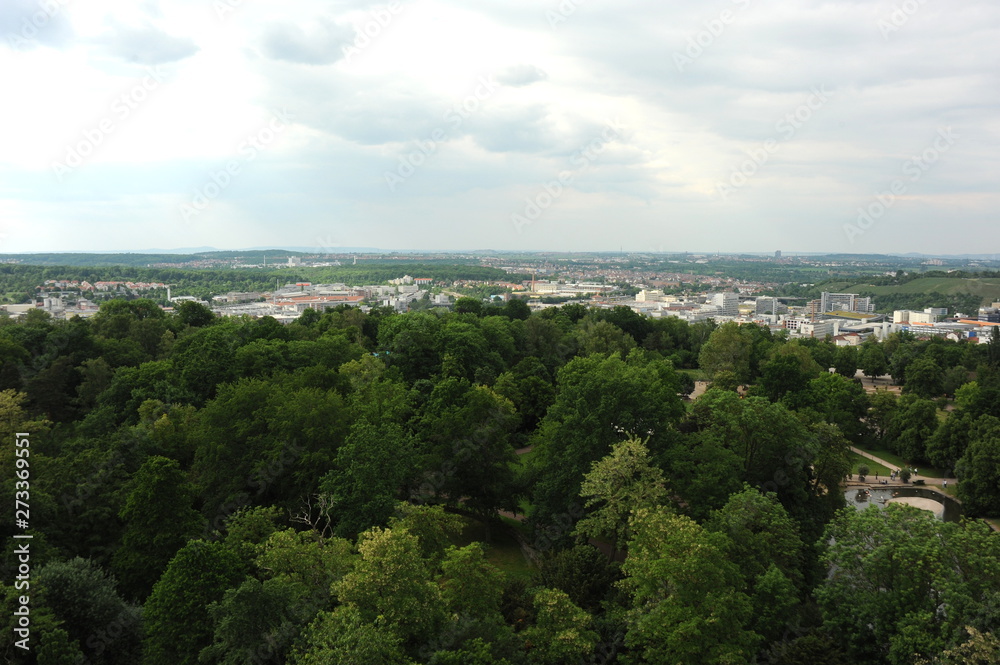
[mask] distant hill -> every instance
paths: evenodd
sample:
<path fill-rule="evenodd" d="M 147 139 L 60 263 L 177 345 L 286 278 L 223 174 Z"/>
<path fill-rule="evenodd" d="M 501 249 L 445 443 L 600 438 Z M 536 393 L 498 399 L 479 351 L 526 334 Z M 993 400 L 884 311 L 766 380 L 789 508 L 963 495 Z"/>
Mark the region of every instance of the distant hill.
<path fill-rule="evenodd" d="M 946 295 L 968 294 L 980 296 L 986 299 L 1000 300 L 1000 278 L 955 278 L 932 277 L 928 278 L 918 278 L 901 285 L 891 286 L 876 286 L 869 284 L 856 284 L 845 288 L 845 292 L 871 292 L 877 295 L 906 294 L 939 293 Z"/>

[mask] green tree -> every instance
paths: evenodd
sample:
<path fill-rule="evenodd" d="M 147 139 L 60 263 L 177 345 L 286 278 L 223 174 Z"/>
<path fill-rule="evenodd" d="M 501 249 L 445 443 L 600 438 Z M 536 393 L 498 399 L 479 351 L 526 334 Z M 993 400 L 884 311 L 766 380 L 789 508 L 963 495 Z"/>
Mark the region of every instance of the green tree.
<path fill-rule="evenodd" d="M 142 665 L 196 665 L 200 651 L 212 642 L 213 628 L 208 608 L 214 602 L 222 600 L 225 591 L 235 585 L 242 575 L 242 566 L 237 556 L 220 543 L 191 541 L 173 558 L 144 605 L 143 616 L 145 634 Z"/>
<path fill-rule="evenodd" d="M 632 610 L 629 615 L 626 644 L 635 654 L 636 662 L 692 664 L 751 663 L 760 638 L 749 629 L 753 617 L 751 601 L 741 590 L 740 571 L 724 556 L 726 545 L 724 536 L 706 531 L 689 518 L 670 514 L 660 510 L 638 510 L 634 517 L 633 536 L 629 544 L 629 556 L 621 568 L 627 577 L 620 583 L 632 599 Z"/>
<path fill-rule="evenodd" d="M 927 459 L 935 466 L 950 474 L 967 449 L 970 441 L 970 433 L 973 427 L 974 419 L 964 408 L 958 408 L 947 416 L 927 442 L 926 449 Z"/>
<path fill-rule="evenodd" d="M 975 422 L 967 449 L 956 465 L 955 470 L 960 482 L 958 486 L 959 497 L 963 502 L 966 513 L 973 516 L 993 516 L 1000 515 L 1000 420 L 991 416 L 983 416 Z"/>
<path fill-rule="evenodd" d="M 453 505 L 461 504 L 488 525 L 494 519 L 497 508 L 512 508 L 513 465 L 515 458 L 511 437 L 517 425 L 514 405 L 485 386 L 473 386 L 463 379 L 448 378 L 438 382 L 427 402 L 420 423 L 421 438 L 427 443 L 422 447 L 424 479 L 419 489 L 419 498 L 426 500 L 437 499 Z"/>
<path fill-rule="evenodd" d="M 832 571 L 815 592 L 827 627 L 844 646 L 853 662 L 906 664 L 934 655 L 965 640 L 965 625 L 980 626 L 993 620 L 984 618 L 1000 590 L 1000 542 L 987 525 L 970 520 L 960 524 L 940 522 L 928 513 L 906 505 L 890 504 L 883 510 L 873 507 L 863 511 L 845 509 L 831 522 L 823 539 L 824 561 Z"/>
<path fill-rule="evenodd" d="M 936 403 L 909 394 L 901 397 L 892 416 L 888 437 L 892 451 L 912 463 L 927 462 L 927 443 L 934 435 L 939 425 Z"/>
<path fill-rule="evenodd" d="M 860 356 L 860 366 L 865 376 L 873 380 L 885 374 L 888 370 L 888 363 L 883 349 L 881 345 L 877 343 L 867 343 L 862 346 L 862 350 Z"/>
<path fill-rule="evenodd" d="M 860 442 L 867 428 L 862 419 L 867 415 L 869 402 L 866 392 L 860 384 L 836 374 L 825 373 L 810 381 L 805 392 L 787 396 L 786 401 L 801 411 L 814 414 L 820 422 L 825 422 L 837 425 L 847 438 L 856 444 Z"/>
<path fill-rule="evenodd" d="M 756 580 L 767 573 L 771 566 L 775 566 L 787 578 L 800 587 L 803 581 L 801 568 L 804 545 L 798 525 L 788 514 L 773 493 L 764 493 L 745 485 L 742 491 L 731 495 L 725 506 L 714 512 L 704 526 L 706 530 L 726 535 L 725 550 L 729 559 L 739 567 L 748 587 L 752 589 L 756 586 Z"/>
<path fill-rule="evenodd" d="M 547 369 L 538 358 L 532 356 L 523 359 L 509 371 L 502 373 L 492 388 L 500 395 L 508 399 L 513 403 L 521 417 L 521 430 L 525 432 L 533 432 L 554 400 L 556 391 Z"/>
<path fill-rule="evenodd" d="M 336 534 L 342 537 L 353 539 L 357 534 L 374 526 L 385 526 L 396 507 L 400 490 L 412 467 L 414 445 L 411 437 L 399 425 L 390 422 L 372 424 L 366 420 L 354 424 L 344 444 L 338 451 L 334 467 L 322 480 L 320 486 L 321 491 L 330 495 L 336 510 Z"/>
<path fill-rule="evenodd" d="M 851 346 L 839 346 L 836 350 L 834 358 L 834 366 L 836 373 L 846 378 L 850 379 L 854 378 L 859 367 L 859 355 L 857 349 Z"/>
<path fill-rule="evenodd" d="M 636 345 L 635 340 L 628 334 L 612 323 L 605 321 L 595 321 L 588 318 L 581 323 L 577 333 L 577 345 L 582 355 L 598 354 L 602 355 L 615 354 L 623 359 Z"/>
<path fill-rule="evenodd" d="M 433 581 L 431 563 L 422 555 L 418 539 L 404 528 L 395 527 L 391 529 L 375 528 L 360 535 L 357 547 L 361 556 L 354 569 L 333 585 L 333 591 L 342 604 L 357 609 L 363 621 L 367 623 L 383 622 L 407 643 L 414 644 L 435 633 L 440 627 L 444 618 L 444 607 L 439 586 Z"/>
<path fill-rule="evenodd" d="M 67 561 L 54 561 L 39 568 L 32 582 L 33 589 L 37 586 L 37 604 L 50 610 L 66 631 L 66 639 L 49 634 L 46 658 L 73 652 L 73 644 L 91 663 L 112 665 L 134 663 L 138 660 L 141 635 L 140 612 L 138 607 L 127 604 L 118 594 L 115 580 L 91 560 L 78 557 Z"/>
<path fill-rule="evenodd" d="M 476 316 L 481 316 L 483 308 L 482 301 L 476 298 L 465 296 L 457 299 L 454 304 L 454 312 L 461 314 L 472 314 Z"/>
<path fill-rule="evenodd" d="M 541 559 L 538 570 L 535 576 L 538 586 L 557 589 L 565 592 L 575 604 L 590 612 L 598 612 L 601 608 L 600 604 L 613 592 L 613 585 L 620 577 L 617 563 L 609 562 L 599 549 L 588 544 L 579 544 L 571 548 L 559 550 L 551 550 Z"/>
<path fill-rule="evenodd" d="M 576 531 L 581 534 L 598 539 L 611 537 L 610 559 L 614 559 L 619 545 L 628 539 L 630 515 L 638 508 L 654 508 L 664 503 L 668 496 L 662 471 L 651 463 L 648 450 L 643 442 L 635 437 L 613 445 L 610 453 L 599 461 L 595 462 L 581 484 L 580 495 L 589 514 L 577 523 Z"/>
<path fill-rule="evenodd" d="M 183 301 L 175 306 L 175 315 L 182 326 L 199 327 L 210 325 L 214 322 L 215 316 L 209 308 L 197 302 L 191 301 Z"/>
<path fill-rule="evenodd" d="M 114 554 L 114 567 L 122 581 L 122 587 L 128 596 L 140 600 L 146 598 L 174 555 L 201 529 L 202 520 L 198 512 L 193 509 L 193 494 L 191 486 L 175 460 L 157 456 L 147 459 L 126 488 L 127 498 L 119 515 L 126 525 L 121 547 Z"/>
<path fill-rule="evenodd" d="M 838 346 L 833 358 L 833 366 L 837 373 L 846 379 L 853 379 L 855 374 L 857 374 L 859 361 L 858 354 L 858 350 L 852 346 Z"/>
<path fill-rule="evenodd" d="M 413 661 L 406 657 L 400 637 L 380 618 L 374 621 L 367 620 L 359 609 L 346 604 L 337 608 L 332 612 L 321 613 L 305 632 L 303 643 L 293 652 L 290 662 L 296 665 L 325 665 L 333 663 L 369 663 L 383 665 L 412 665 Z"/>
<path fill-rule="evenodd" d="M 598 639 L 597 633 L 589 629 L 591 618 L 589 614 L 575 605 L 563 591 L 548 589 L 539 589 L 534 593 L 533 602 L 536 612 L 536 623 L 522 633 L 527 652 L 528 662 L 543 665 L 557 665 L 577 661 L 593 651 Z"/>
<path fill-rule="evenodd" d="M 699 365 L 713 381 L 717 374 L 724 371 L 733 372 L 737 380 L 741 384 L 749 383 L 752 377 L 751 366 L 751 360 L 753 352 L 753 341 L 746 335 L 742 334 L 741 327 L 733 322 L 729 322 L 715 330 L 701 349 L 699 356 Z"/>
<path fill-rule="evenodd" d="M 906 372 L 906 377 L 903 392 L 912 393 L 926 399 L 938 398 L 943 392 L 943 381 L 944 375 L 940 366 L 930 358 L 920 357 L 909 363 Z"/>
<path fill-rule="evenodd" d="M 557 382 L 559 389 L 555 403 L 549 409 L 536 434 L 533 467 L 538 479 L 533 489 L 534 516 L 545 522 L 558 515 L 567 514 L 579 493 L 583 477 L 592 464 L 609 453 L 613 444 L 629 437 L 648 437 L 647 444 L 655 457 L 674 436 L 673 429 L 682 412 L 675 371 L 668 362 L 644 359 L 633 353 L 625 363 L 616 357 L 593 356 L 574 359 L 560 370 Z"/>
<path fill-rule="evenodd" d="M 225 665 L 242 665 L 246 663 L 275 664 L 284 663 L 287 650 L 299 630 L 299 625 L 303 618 L 297 615 L 313 610 L 304 620 L 308 621 L 320 607 L 294 603 L 297 599 L 292 588 L 282 580 L 270 579 L 263 582 L 254 578 L 249 578 L 236 588 L 227 590 L 221 601 L 209 604 L 208 611 L 214 625 L 214 642 L 201 651 L 200 660 Z"/>

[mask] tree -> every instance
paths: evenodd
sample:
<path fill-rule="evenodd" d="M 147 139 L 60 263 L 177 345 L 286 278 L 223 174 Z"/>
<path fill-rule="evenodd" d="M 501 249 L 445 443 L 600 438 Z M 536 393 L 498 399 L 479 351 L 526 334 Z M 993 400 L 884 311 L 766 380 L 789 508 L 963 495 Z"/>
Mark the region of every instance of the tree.
<path fill-rule="evenodd" d="M 530 356 L 520 361 L 510 370 L 501 374 L 493 386 L 494 391 L 512 402 L 521 417 L 520 430 L 526 432 L 533 432 L 554 400 L 556 391 L 547 369 L 538 358 Z"/>
<path fill-rule="evenodd" d="M 655 457 L 673 437 L 673 428 L 682 413 L 675 372 L 668 362 L 643 359 L 637 351 L 625 362 L 614 356 L 575 358 L 559 371 L 557 382 L 559 388 L 555 403 L 549 409 L 536 434 L 533 467 L 538 479 L 533 490 L 534 516 L 543 522 L 568 513 L 578 496 L 583 477 L 593 463 L 607 455 L 614 443 L 630 437 L 643 437 Z"/>
<path fill-rule="evenodd" d="M 615 354 L 623 359 L 636 345 L 635 340 L 629 335 L 618 327 L 607 321 L 595 321 L 589 318 L 584 320 L 577 332 L 577 345 L 582 355 L 598 354 L 602 355 Z"/>
<path fill-rule="evenodd" d="M 589 628 L 591 620 L 590 615 L 575 605 L 564 592 L 550 589 L 540 589 L 534 593 L 533 602 L 537 617 L 535 625 L 528 628 L 522 634 L 528 654 L 528 662 L 543 665 L 558 665 L 576 661 L 592 652 L 599 636 Z"/>
<path fill-rule="evenodd" d="M 432 578 L 432 569 L 429 560 L 422 556 L 418 539 L 404 528 L 395 527 L 391 529 L 373 528 L 359 536 L 358 547 L 361 557 L 354 569 L 332 585 L 334 593 L 342 604 L 357 609 L 362 621 L 370 624 L 383 623 L 406 643 L 415 644 L 423 637 L 435 634 L 444 618 L 441 590 Z"/>
<path fill-rule="evenodd" d="M 725 557 L 726 539 L 719 534 L 707 532 L 690 518 L 672 515 L 661 509 L 654 510 L 642 509 L 634 515 L 633 536 L 629 543 L 629 557 L 621 567 L 626 576 L 620 584 L 631 596 L 632 609 L 629 614 L 626 644 L 643 662 L 689 664 L 751 663 L 760 638 L 748 628 L 752 620 L 752 606 L 749 598 L 741 590 L 740 571 Z"/>
<path fill-rule="evenodd" d="M 366 619 L 358 608 L 349 605 L 337 607 L 333 612 L 322 612 L 305 632 L 302 645 L 293 652 L 290 662 L 296 665 L 326 665 L 330 663 L 377 663 L 383 665 L 412 665 L 413 661 L 407 658 L 402 647 L 402 640 L 394 631 L 386 627 L 386 622 L 380 618 L 373 622 Z"/>
<path fill-rule="evenodd" d="M 220 543 L 191 541 L 173 558 L 144 605 L 143 620 L 145 631 L 142 665 L 197 665 L 199 653 L 212 642 L 213 629 L 208 607 L 223 598 L 225 591 L 233 586 L 242 575 L 242 566 L 237 556 Z"/>
<path fill-rule="evenodd" d="M 364 419 L 354 425 L 344 444 L 338 451 L 334 468 L 321 481 L 320 488 L 322 492 L 329 494 L 336 508 L 337 525 L 334 532 L 339 536 L 351 539 L 373 526 L 385 526 L 395 509 L 400 489 L 411 470 L 414 444 L 411 437 L 397 424 L 390 422 L 373 424 Z"/>
<path fill-rule="evenodd" d="M 906 370 L 906 378 L 903 391 L 909 393 L 911 392 L 925 399 L 931 399 L 939 397 L 943 392 L 943 381 L 944 375 L 940 366 L 930 358 L 921 357 L 910 362 Z"/>
<path fill-rule="evenodd" d="M 926 451 L 927 459 L 935 466 L 950 474 L 966 451 L 970 440 L 970 433 L 973 427 L 974 419 L 965 409 L 959 408 L 949 414 L 927 442 Z"/>
<path fill-rule="evenodd" d="M 590 612 L 598 612 L 601 608 L 601 604 L 613 591 L 613 585 L 620 577 L 617 563 L 609 562 L 599 549 L 588 544 L 579 544 L 571 548 L 559 550 L 551 550 L 542 558 L 535 578 L 539 586 L 563 590 L 575 604 Z"/>
<path fill-rule="evenodd" d="M 958 488 L 959 497 L 963 502 L 966 513 L 973 516 L 996 515 L 1000 514 L 1000 420 L 991 416 L 983 416 L 975 422 L 966 451 L 956 465 L 955 471 L 960 481 Z"/>
<path fill-rule="evenodd" d="M 128 596 L 139 600 L 145 599 L 174 555 L 202 527 L 202 520 L 198 512 L 193 509 L 193 489 L 176 461 L 156 455 L 145 461 L 126 489 L 127 497 L 119 516 L 125 521 L 126 527 L 121 546 L 114 555 L 114 566 L 122 581 L 123 588 Z"/>
<path fill-rule="evenodd" d="M 796 604 L 799 591 L 805 587 L 802 569 L 804 548 L 796 522 L 790 518 L 773 493 L 762 494 L 755 489 L 745 486 L 743 491 L 732 495 L 723 508 L 713 512 L 705 526 L 706 530 L 727 536 L 726 557 L 740 567 L 748 594 L 752 599 L 754 617 L 753 630 L 770 642 L 780 637 L 790 620 L 789 610 Z"/>
<path fill-rule="evenodd" d="M 936 406 L 934 402 L 909 394 L 901 397 L 890 421 L 888 436 L 891 450 L 913 464 L 927 461 L 927 443 L 933 436 L 939 425 Z"/>
<path fill-rule="evenodd" d="M 759 388 L 763 395 L 772 401 L 777 401 L 790 393 L 795 393 L 805 390 L 811 377 L 809 372 L 803 371 L 800 360 L 789 354 L 777 354 L 763 365 L 761 376 L 758 383 Z"/>
<path fill-rule="evenodd" d="M 823 539 L 824 559 L 831 572 L 815 592 L 827 626 L 835 639 L 844 644 L 853 662 L 907 664 L 938 653 L 965 640 L 965 625 L 983 626 L 985 612 L 992 615 L 991 607 L 1000 588 L 1000 542 L 987 525 L 970 520 L 960 524 L 940 522 L 928 513 L 906 505 L 890 504 L 883 510 L 872 507 L 864 511 L 845 509 L 831 522 Z"/>
<path fill-rule="evenodd" d="M 888 370 L 888 363 L 885 354 L 881 345 L 877 343 L 867 343 L 863 345 L 860 357 L 860 365 L 864 375 L 873 380 L 885 374 Z"/>
<path fill-rule="evenodd" d="M 709 431 L 688 434 L 662 454 L 661 463 L 670 482 L 672 492 L 682 499 L 682 511 L 693 518 L 702 521 L 706 519 L 711 511 L 722 507 L 732 493 L 739 491 L 744 475 L 743 461 L 737 453 L 728 447 L 722 438 Z"/>
<path fill-rule="evenodd" d="M 630 516 L 638 508 L 655 508 L 665 501 L 667 494 L 662 471 L 651 463 L 648 450 L 643 442 L 635 437 L 613 445 L 610 454 L 593 464 L 590 472 L 585 475 L 581 486 L 580 495 L 590 513 L 576 524 L 577 532 L 597 539 L 611 537 L 611 548 L 610 559 L 614 560 L 619 544 L 627 541 Z"/>
<path fill-rule="evenodd" d="M 846 378 L 850 379 L 854 378 L 859 367 L 859 355 L 856 348 L 851 346 L 841 346 L 836 349 L 834 360 L 834 366 L 836 373 Z"/>
<path fill-rule="evenodd" d="M 465 296 L 457 299 L 454 304 L 454 312 L 461 314 L 472 314 L 476 316 L 481 316 L 483 308 L 482 301 L 476 298 Z"/>
<path fill-rule="evenodd" d="M 708 375 L 713 380 L 718 373 L 725 371 L 733 372 L 738 382 L 742 384 L 749 383 L 752 377 L 751 370 L 752 341 L 748 336 L 741 333 L 741 326 L 730 321 L 714 331 L 701 349 L 699 356 L 699 365 Z"/>
<path fill-rule="evenodd" d="M 866 420 L 869 429 L 878 440 L 888 445 L 893 434 L 893 420 L 898 407 L 899 397 L 887 389 L 877 389 L 869 397 L 869 408 Z"/>
<path fill-rule="evenodd" d="M 515 457 L 510 438 L 517 424 L 514 405 L 485 386 L 473 386 L 463 379 L 448 378 L 437 383 L 426 404 L 419 430 L 425 443 L 422 450 L 423 458 L 420 465 L 424 475 L 418 497 L 424 500 L 437 499 L 453 505 L 461 504 L 488 525 L 494 518 L 498 507 L 512 508 L 513 464 Z"/>
<path fill-rule="evenodd" d="M 492 646 L 495 652 L 509 651 L 513 644 L 513 631 L 505 625 L 503 616 L 500 611 L 505 574 L 486 560 L 485 549 L 482 543 L 475 542 L 461 548 L 451 547 L 447 550 L 441 567 L 443 575 L 441 583 L 443 601 L 448 614 L 445 627 L 441 632 L 435 647 L 437 651 L 453 650 L 471 646 L 471 641 L 479 639 Z"/>
<path fill-rule="evenodd" d="M 139 608 L 128 604 L 118 595 L 115 579 L 90 560 L 77 557 L 67 561 L 55 561 L 38 568 L 36 579 L 32 580 L 32 588 L 37 583 L 39 605 L 48 608 L 61 623 L 66 632 L 66 639 L 50 635 L 52 642 L 47 650 L 53 656 L 64 654 L 74 643 L 91 663 L 105 665 L 124 665 L 137 662 L 141 637 L 140 614 Z"/>
<path fill-rule="evenodd" d="M 803 580 L 801 568 L 804 545 L 797 524 L 782 506 L 774 493 L 764 493 L 745 485 L 742 491 L 731 495 L 725 506 L 714 512 L 705 524 L 705 530 L 726 535 L 725 548 L 728 558 L 740 568 L 748 588 L 755 588 L 757 579 L 768 573 L 773 565 L 788 579 L 801 588 Z"/>
<path fill-rule="evenodd" d="M 825 422 L 837 425 L 847 438 L 854 443 L 859 443 L 865 433 L 866 427 L 862 420 L 868 413 L 868 396 L 860 384 L 836 374 L 825 373 L 809 382 L 807 389 L 801 393 L 787 395 L 786 402 L 804 412 L 815 414 L 820 422 Z"/>
<path fill-rule="evenodd" d="M 215 316 L 211 309 L 200 303 L 192 301 L 183 301 L 175 305 L 175 314 L 181 325 L 193 327 L 203 327 L 211 324 L 215 321 Z"/>
<path fill-rule="evenodd" d="M 254 578 L 249 578 L 236 588 L 227 590 L 221 601 L 213 603 L 207 609 L 214 625 L 214 642 L 201 651 L 200 660 L 225 665 L 240 665 L 252 663 L 280 665 L 285 662 L 285 655 L 292 641 L 297 634 L 302 621 L 309 621 L 320 607 L 297 603 L 293 589 L 282 580 L 270 579 L 263 582 Z"/>

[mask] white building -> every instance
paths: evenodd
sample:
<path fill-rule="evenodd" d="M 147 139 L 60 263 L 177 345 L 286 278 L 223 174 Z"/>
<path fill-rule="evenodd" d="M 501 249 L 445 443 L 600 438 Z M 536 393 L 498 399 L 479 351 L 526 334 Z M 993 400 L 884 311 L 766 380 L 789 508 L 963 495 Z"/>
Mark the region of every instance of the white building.
<path fill-rule="evenodd" d="M 718 314 L 722 316 L 739 316 L 739 295 L 733 292 L 721 292 L 709 294 L 709 303 L 719 308 Z"/>

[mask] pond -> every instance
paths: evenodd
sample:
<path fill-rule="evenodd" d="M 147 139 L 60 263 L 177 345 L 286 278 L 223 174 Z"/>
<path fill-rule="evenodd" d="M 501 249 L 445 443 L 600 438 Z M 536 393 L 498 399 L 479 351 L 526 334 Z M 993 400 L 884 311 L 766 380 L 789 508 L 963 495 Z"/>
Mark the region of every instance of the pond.
<path fill-rule="evenodd" d="M 907 486 L 889 486 L 882 488 L 870 488 L 867 495 L 856 488 L 848 489 L 844 494 L 847 503 L 860 510 L 864 510 L 871 505 L 881 508 L 893 502 L 907 503 L 932 512 L 939 519 L 951 522 L 959 522 L 963 513 L 961 504 L 951 497 L 930 489 Z"/>

